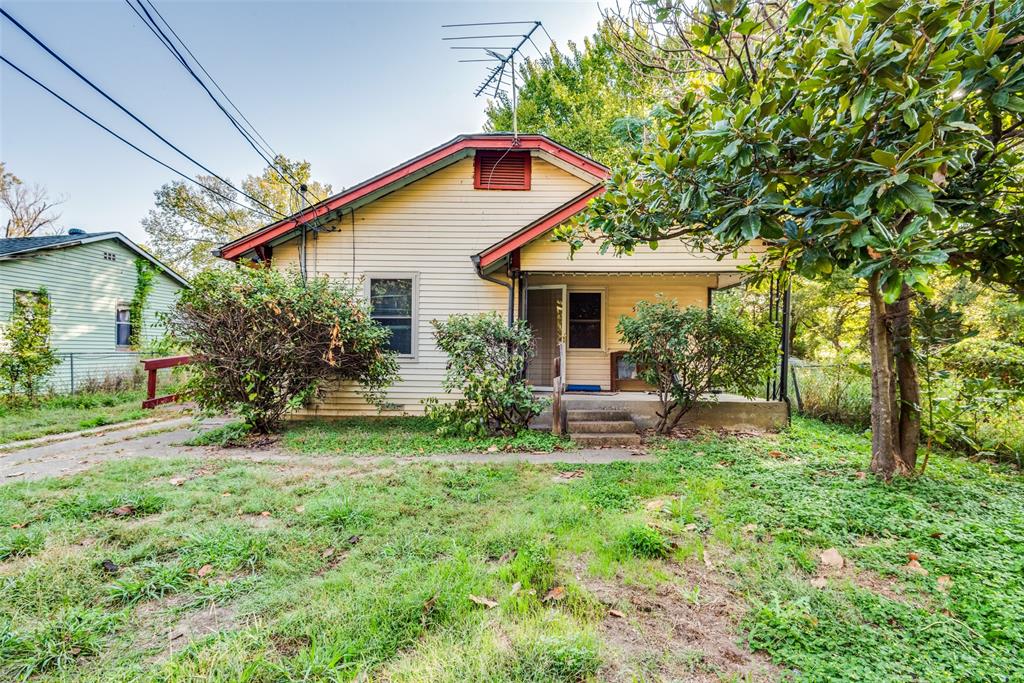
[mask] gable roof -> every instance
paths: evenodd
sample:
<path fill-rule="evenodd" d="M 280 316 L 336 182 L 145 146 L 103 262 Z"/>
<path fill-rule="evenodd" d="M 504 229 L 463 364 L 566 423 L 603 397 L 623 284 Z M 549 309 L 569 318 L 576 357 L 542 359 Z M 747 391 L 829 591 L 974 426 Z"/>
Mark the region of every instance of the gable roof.
<path fill-rule="evenodd" d="M 541 152 L 560 164 L 564 164 L 595 179 L 608 178 L 608 168 L 542 135 L 521 135 L 517 137 L 507 133 L 486 133 L 458 136 L 447 142 L 299 212 L 220 247 L 214 254 L 233 261 L 247 252 L 271 242 L 314 220 L 320 219 L 332 213 L 367 203 L 404 185 L 472 154 L 477 150 L 514 148 Z"/>
<path fill-rule="evenodd" d="M 146 259 L 184 287 L 190 286 L 187 280 L 119 232 L 113 231 L 104 232 L 56 235 L 48 236 L 0 239 L 0 261 L 44 251 L 67 248 L 84 244 L 108 240 L 116 240 L 138 256 Z"/>
<path fill-rule="evenodd" d="M 474 262 L 478 262 L 480 268 L 485 268 L 544 234 L 583 210 L 592 199 L 602 194 L 606 187 L 602 184 L 596 184 L 585 191 L 498 242 L 488 247 L 472 258 Z"/>

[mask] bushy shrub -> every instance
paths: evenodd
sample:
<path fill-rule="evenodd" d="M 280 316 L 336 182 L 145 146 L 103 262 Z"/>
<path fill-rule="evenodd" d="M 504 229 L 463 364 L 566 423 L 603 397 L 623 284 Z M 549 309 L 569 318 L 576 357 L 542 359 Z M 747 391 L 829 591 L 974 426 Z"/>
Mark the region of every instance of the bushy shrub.
<path fill-rule="evenodd" d="M 656 430 L 660 433 L 667 433 L 700 401 L 715 401 L 713 390 L 726 388 L 747 397 L 756 395 L 770 376 L 778 357 L 778 341 L 774 330 L 733 311 L 689 307 L 682 310 L 676 302 L 660 299 L 654 302 L 641 301 L 635 306 L 634 315 L 621 317 L 617 329 L 622 341 L 629 346 L 628 357 L 636 365 L 639 377 L 655 388 L 661 403 Z"/>
<path fill-rule="evenodd" d="M 5 330 L 0 328 L 0 380 L 5 386 L 9 401 L 14 403 L 22 396 L 34 403 L 44 380 L 60 362 L 50 345 L 51 326 L 49 297 L 44 289 L 37 292 L 16 292 L 11 319 Z"/>
<path fill-rule="evenodd" d="M 192 288 L 183 292 L 168 321 L 171 334 L 195 356 L 184 392 L 207 411 L 235 411 L 255 432 L 265 433 L 277 427 L 286 412 L 313 398 L 328 380 L 357 381 L 366 400 L 381 404 L 385 389 L 397 375 L 395 355 L 386 349 L 389 332 L 370 318 L 368 307 L 355 287 L 330 281 L 327 277 L 304 280 L 298 273 L 250 268 L 202 272 L 192 281 Z"/>
<path fill-rule="evenodd" d="M 444 384 L 445 391 L 461 393 L 462 397 L 450 403 L 427 400 L 427 414 L 439 423 L 439 431 L 446 435 L 512 435 L 528 426 L 530 420 L 543 410 L 545 402 L 535 397 L 523 374 L 527 361 L 534 353 L 531 330 L 525 321 L 518 321 L 509 327 L 496 312 L 473 315 L 453 315 L 445 321 L 433 321 L 438 346 L 449 356 Z"/>

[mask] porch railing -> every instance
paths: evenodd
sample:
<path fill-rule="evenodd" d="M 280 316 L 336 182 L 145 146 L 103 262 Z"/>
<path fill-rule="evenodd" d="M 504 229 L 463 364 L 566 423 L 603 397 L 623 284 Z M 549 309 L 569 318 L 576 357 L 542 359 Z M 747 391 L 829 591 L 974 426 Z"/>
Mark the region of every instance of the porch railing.
<path fill-rule="evenodd" d="M 162 396 L 156 396 L 157 382 L 157 371 L 160 369 L 185 365 L 191 361 L 191 357 L 187 355 L 151 359 L 142 361 L 144 370 L 148 373 L 147 384 L 147 397 L 142 403 L 142 408 L 150 409 L 162 404 L 176 402 L 180 396 L 176 393 Z"/>
<path fill-rule="evenodd" d="M 564 343 L 560 342 L 556 345 L 556 352 L 552 361 L 552 433 L 557 436 L 563 435 L 563 425 L 561 404 L 564 387 L 564 380 L 563 373 L 565 366 L 565 352 Z"/>

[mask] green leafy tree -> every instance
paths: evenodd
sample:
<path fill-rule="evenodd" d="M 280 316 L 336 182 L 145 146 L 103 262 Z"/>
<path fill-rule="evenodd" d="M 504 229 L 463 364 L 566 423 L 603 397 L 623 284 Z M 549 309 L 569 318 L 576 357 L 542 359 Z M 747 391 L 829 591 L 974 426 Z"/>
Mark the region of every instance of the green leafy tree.
<path fill-rule="evenodd" d="M 585 39 L 582 47 L 570 42 L 566 54 L 552 46 L 548 55 L 538 61 L 528 60 L 519 69 L 520 82 L 516 111 L 520 132 L 544 134 L 600 162 L 610 165 L 624 161 L 631 146 L 640 140 L 652 107 L 661 99 L 658 95 L 659 81 L 654 72 L 636 67 L 615 50 L 617 38 L 625 30 L 606 21 L 594 35 Z M 505 93 L 499 93 L 499 98 L 488 103 L 486 129 L 490 131 L 513 131 L 512 102 Z"/>
<path fill-rule="evenodd" d="M 534 353 L 531 330 L 525 321 L 516 321 L 511 327 L 495 312 L 474 315 L 454 315 L 443 321 L 433 320 L 437 344 L 449 357 L 443 386 L 447 391 L 460 393 L 461 397 L 451 402 L 427 401 L 427 414 L 439 423 L 441 433 L 451 435 L 512 435 L 529 426 L 529 421 L 543 410 L 545 402 L 535 397 L 531 388 L 525 381 L 524 368 Z"/>
<path fill-rule="evenodd" d="M 793 7 L 787 21 L 766 15 L 765 5 L 727 2 L 679 3 L 657 0 L 648 3 L 664 25 L 674 26 L 680 75 L 699 64 L 708 76 L 667 106 L 658 131 L 611 177 L 607 191 L 584 220 L 559 232 L 576 249 L 588 238 L 623 254 L 638 245 L 676 237 L 721 254 L 758 239 L 768 243 L 765 265 L 792 270 L 808 278 L 828 279 L 838 270 L 850 271 L 866 287 L 870 305 L 868 334 L 872 365 L 872 470 L 884 477 L 914 472 L 920 429 L 919 394 L 910 323 L 910 301 L 915 292 L 927 292 L 929 276 L 942 265 L 1024 292 L 1024 238 L 1019 188 L 1024 184 L 1019 148 L 1024 136 L 1024 60 L 1021 6 L 1009 1 L 963 3 L 950 0 L 866 0 L 844 3 L 805 0 Z"/>
<path fill-rule="evenodd" d="M 700 403 L 716 401 L 715 390 L 730 390 L 751 398 L 763 388 L 777 361 L 777 338 L 770 327 L 756 324 L 749 318 L 727 309 L 688 307 L 681 310 L 676 301 L 659 300 L 654 302 L 641 301 L 636 304 L 634 315 L 621 317 L 616 327 L 621 339 L 629 348 L 628 357 L 637 367 L 638 376 L 654 388 L 661 404 L 655 431 L 663 434 L 671 431 L 690 410 Z"/>
<path fill-rule="evenodd" d="M 0 377 L 6 386 L 9 399 L 13 402 L 22 394 L 31 402 L 35 401 L 43 381 L 60 361 L 50 346 L 51 323 L 50 318 L 50 304 L 46 289 L 35 292 L 16 292 L 11 321 L 2 332 L 0 340 Z"/>
<path fill-rule="evenodd" d="M 185 392 L 210 412 L 237 412 L 255 432 L 265 433 L 277 428 L 286 412 L 314 399 L 321 388 L 330 381 L 346 380 L 356 382 L 368 402 L 383 404 L 385 389 L 396 379 L 398 369 L 394 354 L 387 350 L 389 331 L 373 321 L 359 289 L 324 277 L 303 279 L 298 273 L 261 268 L 242 268 L 227 270 L 209 270 L 194 277 L 191 288 L 183 291 L 167 322 L 175 341 L 194 355 Z"/>
<path fill-rule="evenodd" d="M 211 252 L 216 247 L 271 223 L 266 211 L 212 176 L 197 176 L 205 188 L 197 188 L 182 181 L 167 183 L 155 192 L 156 205 L 141 222 L 153 251 L 158 257 L 183 273 L 195 273 L 218 262 Z M 260 175 L 249 175 L 241 182 L 240 189 L 286 217 L 308 205 L 295 191 L 292 185 L 306 184 L 309 188 L 308 199 L 312 202 L 329 196 L 333 190 L 330 185 L 312 181 L 310 162 L 290 160 L 280 155 L 274 160 L 277 167 L 286 171 L 287 179 L 277 170 L 267 166 Z"/>

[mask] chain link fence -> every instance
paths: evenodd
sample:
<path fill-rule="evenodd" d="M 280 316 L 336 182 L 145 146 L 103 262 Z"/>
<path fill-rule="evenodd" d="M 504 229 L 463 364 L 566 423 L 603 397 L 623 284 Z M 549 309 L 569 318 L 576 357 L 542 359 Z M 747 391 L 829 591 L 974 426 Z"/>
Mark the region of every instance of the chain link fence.
<path fill-rule="evenodd" d="M 101 390 L 111 390 L 140 387 L 144 385 L 145 377 L 141 361 L 154 355 L 130 351 L 118 351 L 114 352 L 72 352 L 55 354 L 61 361 L 45 380 L 45 389 L 54 393 L 73 394 Z"/>

